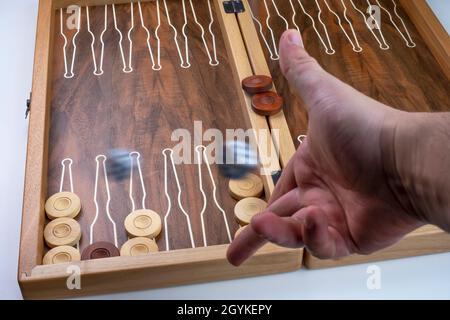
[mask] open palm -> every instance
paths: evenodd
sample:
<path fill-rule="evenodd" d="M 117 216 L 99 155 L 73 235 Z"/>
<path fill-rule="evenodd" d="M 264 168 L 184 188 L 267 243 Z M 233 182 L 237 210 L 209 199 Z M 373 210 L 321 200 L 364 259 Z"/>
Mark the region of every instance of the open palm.
<path fill-rule="evenodd" d="M 402 113 L 369 98 L 325 72 L 305 51 L 296 31 L 288 31 L 283 35 L 280 45 L 281 67 L 291 86 L 302 98 L 308 110 L 309 121 L 308 136 L 284 170 L 266 211 L 253 218 L 250 228 L 246 228 L 230 246 L 227 256 L 231 263 L 239 265 L 267 241 L 288 247 L 305 247 L 315 256 L 321 258 L 339 258 L 353 253 L 368 254 L 393 244 L 424 223 L 411 215 L 401 193 L 396 186 L 397 181 L 392 176 L 390 153 L 394 147 L 398 120 Z"/>

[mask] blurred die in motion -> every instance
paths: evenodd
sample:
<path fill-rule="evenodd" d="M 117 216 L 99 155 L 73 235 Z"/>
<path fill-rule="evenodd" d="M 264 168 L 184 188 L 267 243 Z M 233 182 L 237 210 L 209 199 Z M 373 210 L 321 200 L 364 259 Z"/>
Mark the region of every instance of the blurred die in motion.
<path fill-rule="evenodd" d="M 222 163 L 219 164 L 220 173 L 226 178 L 235 179 L 239 179 L 244 177 L 250 172 L 256 169 L 258 164 L 258 156 L 256 150 L 253 149 L 249 143 L 241 141 L 227 141 L 224 146 L 222 155 L 221 156 Z"/>

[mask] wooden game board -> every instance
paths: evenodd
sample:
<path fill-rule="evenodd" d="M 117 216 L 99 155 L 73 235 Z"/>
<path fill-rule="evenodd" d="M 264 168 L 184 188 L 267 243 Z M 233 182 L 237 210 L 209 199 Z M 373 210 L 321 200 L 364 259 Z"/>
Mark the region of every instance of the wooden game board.
<path fill-rule="evenodd" d="M 169 204 L 164 193 L 164 160 L 162 150 L 176 145 L 171 139 L 172 131 L 183 127 L 192 133 L 194 121 L 202 120 L 204 129 L 216 128 L 223 132 L 227 129 L 269 129 L 266 119 L 251 112 L 249 101 L 240 88 L 241 79 L 253 74 L 248 59 L 235 16 L 225 14 L 221 1 L 211 1 L 218 66 L 212 66 L 204 48 L 201 31 L 186 0 L 188 25 L 185 31 L 189 38 L 189 68 L 182 68 L 187 65 L 182 34 L 184 19 L 181 1 L 166 0 L 172 26 L 168 22 L 163 0 L 141 3 L 142 15 L 149 29 L 154 33 L 158 2 L 161 21 L 159 30 L 161 70 L 154 70 L 147 43 L 147 34 L 141 23 L 138 4 L 134 3 L 134 28 L 131 33 L 133 47 L 132 64 L 129 63 L 127 30 L 132 27 L 131 4 L 124 1 L 74 1 L 83 6 L 79 31 L 61 29 L 61 20 L 66 21 L 68 13 L 59 9 L 68 6 L 69 1 L 40 1 L 27 163 L 19 269 L 19 281 L 24 297 L 31 298 L 74 296 L 233 278 L 294 270 L 301 267 L 302 251 L 267 246 L 241 268 L 234 268 L 226 262 L 225 254 L 229 241 L 221 213 L 212 198 L 213 188 L 204 165 L 202 171 L 205 192 L 208 198 L 205 223 L 208 247 L 204 247 L 199 213 L 203 204 L 199 186 L 197 165 L 176 165 L 181 187 L 181 203 L 190 217 L 195 248 L 191 244 L 186 220 L 177 202 L 178 189 L 172 171 L 168 173 L 168 192 L 173 207 L 168 222 L 170 251 L 166 251 L 164 230 L 158 241 L 160 252 L 142 257 L 119 257 L 78 262 L 81 272 L 82 290 L 67 290 L 67 264 L 41 265 L 42 257 L 48 249 L 44 244 L 42 231 L 47 222 L 43 207 L 46 199 L 60 189 L 61 161 L 71 157 L 74 190 L 82 200 L 82 211 L 78 219 L 82 229 L 80 252 L 90 244 L 90 228 L 96 214 L 94 191 L 97 165 L 95 159 L 111 148 L 126 148 L 140 153 L 147 193 L 147 207 L 157 212 L 163 218 Z M 128 181 L 116 182 L 109 179 L 111 199 L 108 207 L 116 225 L 119 246 L 128 239 L 122 223 L 131 210 Z M 104 176 L 99 175 L 98 190 L 99 215 L 94 227 L 95 241 L 114 241 L 113 229 L 106 215 L 107 195 Z M 233 235 L 238 226 L 233 215 L 234 201 L 228 193 L 228 181 L 218 174 L 217 166 L 211 166 L 217 189 L 217 199 L 224 212 Z M 211 20 L 207 1 L 193 1 L 199 23 L 206 29 Z M 104 30 L 105 4 L 109 4 L 107 26 L 103 38 L 105 45 L 102 69 L 98 36 Z M 92 36 L 88 30 L 86 5 L 89 5 L 90 31 L 97 36 L 96 56 L 97 69 L 94 64 L 91 48 Z M 272 178 L 264 175 L 265 193 L 268 198 L 273 188 Z M 67 50 L 74 41 L 77 46 L 76 57 L 72 73 L 72 51 Z M 140 200 L 144 194 L 136 183 L 134 196 Z M 123 56 L 118 45 L 121 37 L 115 26 L 122 31 Z M 174 28 L 178 30 L 179 52 L 174 39 Z M 152 47 L 156 61 L 157 49 L 153 37 Z M 65 59 L 63 55 L 65 40 L 68 44 Z M 264 144 L 274 149 L 270 138 Z M 111 4 L 115 4 L 115 24 Z M 102 70 L 104 74 L 97 76 L 93 72 Z M 122 72 L 132 68 L 134 72 Z M 211 38 L 207 38 L 211 49 Z"/>
<path fill-rule="evenodd" d="M 240 268 L 231 267 L 225 259 L 228 237 L 220 210 L 211 198 L 214 191 L 204 166 L 201 173 L 208 197 L 205 226 L 208 246 L 203 246 L 200 216 L 202 194 L 198 191 L 199 177 L 197 165 L 176 165 L 181 191 L 180 202 L 191 218 L 195 248 L 192 247 L 186 222 L 177 201 L 178 190 L 173 173 L 169 171 L 167 189 L 173 205 L 168 225 L 170 232 L 168 251 L 163 235 L 157 240 L 160 252 L 141 257 L 119 257 L 74 263 L 81 271 L 82 290 L 67 290 L 67 264 L 42 265 L 42 258 L 48 249 L 44 244 L 43 229 L 47 222 L 44 210 L 45 199 L 60 189 L 61 161 L 68 157 L 74 160 L 72 167 L 74 190 L 82 199 L 82 211 L 78 219 L 82 228 L 81 251 L 89 245 L 90 228 L 96 212 L 94 197 L 96 165 L 95 158 L 111 148 L 125 148 L 139 152 L 147 192 L 146 205 L 163 217 L 168 208 L 164 182 L 165 178 L 163 150 L 177 144 L 170 139 L 172 131 L 181 127 L 193 132 L 193 121 L 202 120 L 204 129 L 217 128 L 221 131 L 236 128 L 260 130 L 279 129 L 281 141 L 257 141 L 263 167 L 268 157 L 263 150 L 279 149 L 280 157 L 275 169 L 283 168 L 294 153 L 298 135 L 306 134 L 307 118 L 302 104 L 290 91 L 279 70 L 278 62 L 271 59 L 263 38 L 270 36 L 265 24 L 266 14 L 264 0 L 258 1 L 243 1 L 246 10 L 241 13 L 225 13 L 222 0 L 194 0 L 198 23 L 194 19 L 189 0 L 167 0 L 170 24 L 162 0 L 141 1 L 143 18 L 151 36 L 152 61 L 149 56 L 146 30 L 141 25 L 138 1 L 134 1 L 134 27 L 128 36 L 131 25 L 131 3 L 123 0 L 40 0 L 33 83 L 18 277 L 24 298 L 66 297 L 150 288 L 274 273 L 300 269 L 303 260 L 309 269 L 446 251 L 450 250 L 450 237 L 437 228 L 428 226 L 411 234 L 396 245 L 372 256 L 354 256 L 337 261 L 321 261 L 300 250 L 283 249 L 268 244 Z M 299 7 L 299 0 L 266 0 L 272 15 L 269 20 L 276 41 L 285 27 L 284 17 L 291 28 L 294 20 L 302 31 L 307 49 L 331 73 L 380 101 L 410 111 L 449 111 L 450 54 L 448 36 L 423 0 L 399 0 L 399 11 L 416 44 L 416 48 L 408 48 L 389 23 L 382 29 L 391 49 L 382 51 L 356 12 L 348 12 L 364 52 L 355 52 L 342 34 L 332 15 L 324 8 L 322 17 L 336 53 L 328 55 Z M 254 74 L 272 75 L 276 89 L 286 100 L 285 112 L 267 118 L 256 115 L 251 109 L 250 99 L 240 88 L 241 79 Z M 122 223 L 130 211 L 129 183 L 110 181 L 111 202 L 108 207 L 117 225 L 117 241 L 121 244 L 128 239 Z M 83 6 L 80 30 L 63 30 L 69 49 L 75 41 L 77 48 L 72 77 L 71 72 L 72 51 L 63 59 L 64 38 L 60 29 L 61 9 L 73 4 Z M 217 166 L 211 166 L 213 179 L 217 186 L 217 199 L 224 211 L 232 233 L 238 228 L 233 215 L 234 202 L 228 193 L 227 182 L 218 173 Z M 94 228 L 95 239 L 113 241 L 114 235 L 106 215 L 102 211 Z M 206 52 L 199 25 L 203 26 L 211 55 L 212 38 L 208 27 L 211 20 L 207 1 L 211 3 L 218 66 Z M 107 30 L 104 34 L 104 60 L 100 62 L 98 37 L 104 29 L 104 5 L 108 5 Z M 104 177 L 99 177 L 98 202 L 104 209 L 107 201 Z M 92 36 L 87 27 L 86 6 L 89 6 L 91 32 L 97 37 L 94 66 L 91 48 Z M 266 198 L 270 197 L 275 184 L 270 176 L 263 176 Z M 189 67 L 185 53 L 183 2 L 187 13 L 186 33 L 188 37 Z M 317 19 L 315 1 L 302 1 L 306 10 Z M 112 4 L 115 4 L 117 28 L 122 32 L 123 55 L 118 45 L 120 37 L 112 16 Z M 251 12 L 262 22 L 262 36 L 254 24 Z M 327 0 L 331 7 L 339 11 L 340 0 Z M 160 39 L 160 62 L 157 58 L 156 29 Z M 141 200 L 144 191 L 136 186 L 135 198 Z M 158 2 L 161 16 L 160 29 L 156 27 Z M 278 16 L 271 3 L 281 3 Z M 129 61 L 130 37 L 133 44 L 131 65 Z M 179 48 L 174 41 L 174 30 L 178 31 Z M 298 13 L 292 22 L 291 4 Z M 364 2 L 354 1 L 363 9 Z M 68 17 L 63 9 L 63 21 Z M 382 0 L 387 7 L 390 1 Z"/>

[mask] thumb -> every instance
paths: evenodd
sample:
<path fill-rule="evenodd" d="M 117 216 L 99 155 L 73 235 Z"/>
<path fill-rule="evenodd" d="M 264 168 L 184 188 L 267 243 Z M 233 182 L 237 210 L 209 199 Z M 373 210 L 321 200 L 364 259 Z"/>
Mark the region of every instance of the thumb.
<path fill-rule="evenodd" d="M 282 36 L 280 42 L 280 66 L 283 73 L 289 82 L 292 88 L 302 99 L 308 112 L 313 108 L 321 103 L 318 103 L 335 92 L 332 88 L 339 84 L 337 79 L 322 69 L 316 60 L 308 54 L 304 47 L 301 35 L 297 30 L 288 30 Z"/>

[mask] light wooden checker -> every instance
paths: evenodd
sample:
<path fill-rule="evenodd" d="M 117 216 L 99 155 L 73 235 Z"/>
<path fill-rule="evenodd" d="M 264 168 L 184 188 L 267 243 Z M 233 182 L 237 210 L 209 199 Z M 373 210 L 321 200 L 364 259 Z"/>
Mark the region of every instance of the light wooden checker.
<path fill-rule="evenodd" d="M 159 250 L 158 246 L 155 240 L 143 237 L 136 237 L 125 242 L 122 246 L 120 250 L 120 256 L 139 256 L 146 255 L 151 253 L 158 252 Z"/>
<path fill-rule="evenodd" d="M 71 218 L 75 218 L 79 214 L 81 210 L 81 201 L 79 197 L 75 193 L 69 192 L 60 192 L 53 195 L 46 201 L 45 206 L 45 210 L 49 219 L 53 220 L 54 219 L 65 217 Z"/>
<path fill-rule="evenodd" d="M 59 218 L 49 222 L 44 230 L 44 238 L 47 245 L 51 248 L 62 246 L 73 246 L 78 243 L 81 238 L 81 229 L 79 224 L 76 220 L 69 218 Z"/>
<path fill-rule="evenodd" d="M 230 194 L 234 199 L 239 200 L 250 197 L 254 197 L 259 198 L 263 194 L 264 188 L 263 182 L 261 178 L 255 174 L 249 173 L 244 177 L 240 179 L 231 179 L 229 182 L 229 188 Z"/>
<path fill-rule="evenodd" d="M 81 255 L 78 249 L 71 246 L 58 246 L 48 251 L 45 255 L 43 259 L 43 265 L 58 264 L 63 263 L 76 262 L 81 260 Z"/>
<path fill-rule="evenodd" d="M 127 232 L 130 237 L 141 237 L 156 238 L 160 233 L 162 229 L 162 222 L 160 217 L 155 211 L 149 210 L 141 209 L 143 210 L 136 210 L 126 217 L 125 222 L 125 228 Z"/>
<path fill-rule="evenodd" d="M 253 217 L 267 208 L 267 202 L 261 199 L 253 197 L 249 197 L 251 198 L 246 198 L 239 201 L 236 205 L 234 211 L 235 216 L 240 225 L 243 226 L 248 225 Z"/>
<path fill-rule="evenodd" d="M 243 230 L 247 227 L 246 226 L 242 226 L 235 232 L 234 237 L 235 238 L 237 238 L 242 231 L 245 231 Z"/>

